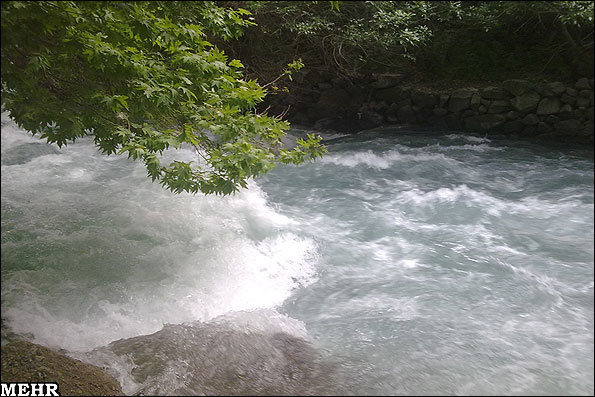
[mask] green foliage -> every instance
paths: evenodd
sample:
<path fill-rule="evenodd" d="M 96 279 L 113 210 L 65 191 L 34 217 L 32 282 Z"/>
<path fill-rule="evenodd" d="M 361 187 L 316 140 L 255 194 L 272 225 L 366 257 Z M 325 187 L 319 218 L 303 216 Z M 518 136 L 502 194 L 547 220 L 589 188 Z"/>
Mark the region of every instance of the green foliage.
<path fill-rule="evenodd" d="M 63 1 L 23 2 L 2 2 L 2 51 L 1 56 L 2 106 L 20 126 L 60 146 L 84 136 L 92 136 L 96 145 L 105 154 L 124 154 L 145 164 L 149 176 L 174 192 L 230 194 L 245 186 L 248 178 L 263 174 L 279 163 L 298 163 L 315 158 L 325 152 L 319 138 L 312 136 L 300 141 L 294 150 L 284 149 L 282 139 L 290 125 L 280 119 L 255 112 L 255 107 L 268 92 L 255 81 L 244 79 L 242 62 L 229 58 L 212 43 L 212 38 L 228 40 L 240 37 L 244 28 L 253 24 L 246 10 L 220 7 L 213 2 L 85 2 Z M 175 161 L 168 165 L 161 165 L 160 156 L 167 148 L 178 148 L 183 145 L 194 146 L 201 162 Z M 299 69 L 301 63 L 292 66 Z"/>
<path fill-rule="evenodd" d="M 593 75 L 593 1 L 361 1 L 345 2 L 329 7 L 328 2 L 252 1 L 245 6 L 253 12 L 259 27 L 251 32 L 250 42 L 259 44 L 258 48 L 250 48 L 261 59 L 279 58 L 284 52 L 288 58 L 298 53 L 310 67 L 330 69 L 340 76 L 355 78 L 374 72 L 402 72 L 420 71 L 445 78 L 499 78 L 516 73 L 535 74 L 550 74 L 570 79 L 579 75 Z M 273 48 L 260 44 L 267 41 L 274 42 Z M 262 32 L 262 36 L 257 36 L 256 31 Z"/>
<path fill-rule="evenodd" d="M 435 32 L 433 41 L 418 52 L 419 66 L 436 74 L 446 77 L 454 73 L 458 77 L 470 75 L 487 78 L 500 78 L 521 73 L 532 76 L 549 75 L 557 79 L 572 79 L 593 74 L 593 2 L 587 1 L 494 1 L 490 2 L 440 2 L 451 7 L 450 18 L 434 19 L 429 27 Z M 437 6 L 431 13 L 441 12 Z"/>
<path fill-rule="evenodd" d="M 423 2 L 403 2 L 383 1 L 331 2 L 331 7 L 325 2 L 294 2 L 290 1 L 270 2 L 247 2 L 247 7 L 253 11 L 263 32 L 284 35 L 289 38 L 297 36 L 305 43 L 304 47 L 310 47 L 318 50 L 311 58 L 321 57 L 327 65 L 333 65 L 344 75 L 354 75 L 358 68 L 372 59 L 390 56 L 410 58 L 414 58 L 412 50 L 429 40 L 431 35 L 419 14 L 418 4 Z"/>

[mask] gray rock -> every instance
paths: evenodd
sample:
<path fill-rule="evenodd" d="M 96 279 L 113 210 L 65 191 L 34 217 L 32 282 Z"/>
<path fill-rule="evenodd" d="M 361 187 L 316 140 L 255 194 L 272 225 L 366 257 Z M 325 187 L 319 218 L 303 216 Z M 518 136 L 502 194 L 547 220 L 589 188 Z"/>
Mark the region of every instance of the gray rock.
<path fill-rule="evenodd" d="M 411 105 L 407 105 L 400 108 L 399 109 L 397 113 L 397 116 L 400 121 L 404 123 L 415 123 L 417 120 L 416 114 L 412 106 Z"/>
<path fill-rule="evenodd" d="M 459 98 L 452 96 L 449 98 L 448 109 L 451 112 L 455 113 L 469 108 L 470 104 L 470 97 L 466 98 Z"/>
<path fill-rule="evenodd" d="M 471 97 L 470 102 L 470 108 L 474 110 L 478 109 L 481 104 L 481 97 L 478 93 L 474 93 Z"/>
<path fill-rule="evenodd" d="M 566 90 L 566 94 L 567 94 L 573 97 L 576 97 L 578 93 L 578 91 L 572 88 L 568 87 Z"/>
<path fill-rule="evenodd" d="M 417 90 L 412 90 L 411 95 L 411 99 L 412 103 L 423 108 L 428 108 L 432 107 L 438 103 L 439 99 L 437 95 Z"/>
<path fill-rule="evenodd" d="M 507 100 L 493 100 L 488 109 L 488 113 L 502 113 L 508 111 L 510 108 L 510 102 Z"/>
<path fill-rule="evenodd" d="M 505 122 L 502 126 L 502 131 L 509 134 L 512 133 L 517 133 L 523 130 L 524 126 L 521 122 L 521 121 L 517 119 L 518 120 L 513 120 Z"/>
<path fill-rule="evenodd" d="M 385 112 L 388 108 L 389 107 L 387 103 L 384 101 L 371 101 L 369 104 L 369 108 L 374 111 L 379 112 Z"/>
<path fill-rule="evenodd" d="M 333 88 L 333 85 L 331 83 L 325 82 L 321 82 L 317 84 L 317 85 L 320 90 L 327 90 Z"/>
<path fill-rule="evenodd" d="M 405 80 L 407 76 L 403 74 L 380 74 L 375 76 L 376 77 L 376 81 L 372 83 L 372 86 L 377 89 L 381 89 L 393 87 Z"/>
<path fill-rule="evenodd" d="M 354 86 L 349 86 L 345 88 L 350 95 L 354 97 L 362 98 L 367 96 L 367 90 L 365 87 L 358 85 L 352 85 Z"/>
<path fill-rule="evenodd" d="M 383 100 L 390 103 L 400 101 L 401 90 L 402 91 L 401 87 L 391 87 L 393 88 L 381 89 L 378 90 L 373 93 L 373 97 L 377 100 Z"/>
<path fill-rule="evenodd" d="M 579 90 L 583 90 L 592 88 L 591 87 L 589 81 L 589 79 L 585 78 L 581 78 L 576 82 L 575 87 Z"/>
<path fill-rule="evenodd" d="M 585 116 L 587 120 L 591 123 L 595 122 L 594 121 L 594 109 L 592 106 L 585 111 Z"/>
<path fill-rule="evenodd" d="M 582 125 L 581 122 L 575 119 L 571 119 L 567 120 L 562 120 L 555 124 L 555 128 L 557 131 L 566 132 L 574 132 L 580 129 L 581 129 Z"/>
<path fill-rule="evenodd" d="M 511 100 L 513 107 L 517 110 L 522 112 L 526 112 L 535 109 L 539 103 L 541 98 L 536 92 L 530 91 L 525 93 L 518 96 Z"/>
<path fill-rule="evenodd" d="M 329 117 L 334 117 L 342 114 L 351 112 L 352 113 L 356 111 L 358 106 L 352 105 L 351 102 L 353 98 L 351 96 L 345 89 L 340 89 L 335 88 L 323 91 L 322 91 L 314 109 L 308 111 L 308 115 L 310 118 L 316 120 Z"/>
<path fill-rule="evenodd" d="M 556 94 L 551 89 L 548 84 L 540 83 L 536 84 L 535 85 L 535 91 L 542 96 L 548 97 L 551 96 L 555 96 Z"/>
<path fill-rule="evenodd" d="M 537 125 L 537 131 L 540 133 L 548 133 L 553 131 L 553 128 L 548 124 L 544 122 L 539 122 Z"/>
<path fill-rule="evenodd" d="M 454 91 L 450 97 L 448 104 L 448 108 L 450 112 L 456 113 L 469 108 L 471 98 L 476 91 L 471 89 L 460 89 L 455 91 Z"/>
<path fill-rule="evenodd" d="M 417 114 L 417 118 L 419 123 L 426 124 L 431 124 L 430 120 L 434 117 L 432 110 L 428 108 L 420 108 L 420 109 Z"/>
<path fill-rule="evenodd" d="M 483 105 L 480 105 L 478 109 L 478 113 L 483 114 L 487 112 L 488 108 L 486 106 L 482 104 Z"/>
<path fill-rule="evenodd" d="M 461 120 L 456 114 L 450 113 L 444 117 L 444 120 L 447 126 L 447 128 L 457 130 L 463 128 Z"/>
<path fill-rule="evenodd" d="M 531 89 L 531 83 L 526 80 L 516 79 L 507 80 L 503 81 L 502 85 L 504 89 L 510 93 L 515 96 L 519 96 Z"/>
<path fill-rule="evenodd" d="M 572 111 L 574 110 L 572 106 L 569 104 L 564 104 L 560 109 L 559 113 L 573 112 Z"/>
<path fill-rule="evenodd" d="M 464 119 L 471 116 L 475 115 L 475 113 L 474 111 L 470 109 L 465 109 L 461 114 L 461 118 Z"/>
<path fill-rule="evenodd" d="M 412 105 L 411 99 L 407 98 L 401 100 L 396 103 L 398 108 L 400 108 L 408 105 Z"/>
<path fill-rule="evenodd" d="M 488 99 L 505 99 L 509 97 L 510 96 L 508 90 L 507 92 L 504 88 L 498 87 L 485 87 L 481 92 L 481 97 Z"/>
<path fill-rule="evenodd" d="M 531 126 L 525 126 L 522 131 L 522 135 L 528 136 L 532 136 L 536 134 L 537 133 L 537 129 L 536 126 L 529 125 Z"/>
<path fill-rule="evenodd" d="M 398 104 L 394 103 L 392 103 L 389 107 L 386 112 L 387 115 L 392 116 L 396 116 L 399 108 Z"/>
<path fill-rule="evenodd" d="M 537 114 L 540 115 L 557 114 L 560 110 L 560 100 L 556 97 L 546 97 L 541 100 L 537 108 Z"/>
<path fill-rule="evenodd" d="M 512 110 L 508 112 L 507 111 L 506 117 L 508 120 L 512 120 L 517 119 L 520 117 L 520 113 L 516 111 Z"/>
<path fill-rule="evenodd" d="M 464 88 L 463 89 L 459 89 L 453 92 L 451 96 L 451 100 L 452 98 L 465 99 L 470 99 L 473 94 L 477 92 L 478 91 L 474 89 L 470 89 Z"/>
<path fill-rule="evenodd" d="M 556 95 L 560 95 L 564 93 L 566 89 L 566 87 L 563 83 L 559 82 L 553 82 L 548 85 L 548 86 L 551 91 Z"/>
<path fill-rule="evenodd" d="M 561 102 L 573 105 L 576 103 L 576 97 L 568 95 L 567 93 L 563 93 L 560 98 Z"/>
<path fill-rule="evenodd" d="M 591 100 L 589 98 L 583 97 L 578 97 L 576 101 L 576 106 L 585 108 L 591 104 Z"/>
<path fill-rule="evenodd" d="M 535 125 L 539 123 L 539 118 L 536 114 L 532 113 L 528 114 L 520 121 L 525 125 Z"/>
<path fill-rule="evenodd" d="M 375 99 L 379 100 L 383 100 L 388 103 L 397 102 L 401 100 L 409 97 L 411 91 L 410 87 L 395 86 L 391 88 L 382 89 L 375 91 L 373 95 Z"/>
<path fill-rule="evenodd" d="M 334 87 L 341 88 L 345 88 L 350 84 L 345 79 L 337 77 L 335 77 L 331 79 L 331 82 Z"/>
<path fill-rule="evenodd" d="M 439 117 L 444 116 L 447 114 L 448 114 L 448 110 L 443 108 L 436 108 L 432 111 L 434 115 Z"/>
<path fill-rule="evenodd" d="M 504 115 L 498 114 L 483 114 L 469 117 L 464 120 L 465 126 L 467 130 L 474 131 L 487 131 L 496 129 L 501 126 L 505 122 L 506 118 Z"/>
<path fill-rule="evenodd" d="M 442 107 L 440 108 L 446 107 L 447 104 L 449 100 L 450 96 L 451 95 L 445 94 L 441 94 L 439 97 L 439 107 Z"/>
<path fill-rule="evenodd" d="M 574 109 L 568 104 L 564 104 L 561 108 L 559 113 L 558 114 L 558 115 L 561 120 L 565 120 L 569 119 L 574 118 Z"/>

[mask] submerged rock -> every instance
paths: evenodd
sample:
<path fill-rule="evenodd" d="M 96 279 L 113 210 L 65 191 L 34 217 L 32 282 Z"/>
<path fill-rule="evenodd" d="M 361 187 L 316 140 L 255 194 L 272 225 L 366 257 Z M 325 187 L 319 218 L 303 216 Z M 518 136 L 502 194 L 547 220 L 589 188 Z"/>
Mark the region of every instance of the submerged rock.
<path fill-rule="evenodd" d="M 25 143 L 9 150 L 2 154 L 1 163 L 3 165 L 11 165 L 24 164 L 40 156 L 52 154 L 58 154 L 61 152 L 53 146 L 42 143 Z"/>
<path fill-rule="evenodd" d="M 362 386 L 362 379 L 370 379 L 371 374 L 356 369 L 356 362 L 344 359 L 336 360 L 314 346 L 307 340 L 279 329 L 266 331 L 241 324 L 232 324 L 226 321 L 214 321 L 183 324 L 168 324 L 161 330 L 152 334 L 118 340 L 87 354 L 90 361 L 130 369 L 120 380 L 126 392 L 135 395 L 357 395 L 373 393 Z"/>

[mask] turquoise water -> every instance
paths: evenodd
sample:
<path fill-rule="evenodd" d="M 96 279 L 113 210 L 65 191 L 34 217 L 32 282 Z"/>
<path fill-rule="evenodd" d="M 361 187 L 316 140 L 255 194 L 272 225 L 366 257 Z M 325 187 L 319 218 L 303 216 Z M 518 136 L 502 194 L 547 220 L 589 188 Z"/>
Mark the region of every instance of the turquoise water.
<path fill-rule="evenodd" d="M 103 157 L 86 141 L 61 149 L 53 148 L 24 133 L 2 115 L 2 318 L 13 332 L 86 361 L 108 367 L 129 393 L 262 394 L 593 394 L 594 185 L 593 150 L 573 147 L 550 147 L 492 137 L 467 136 L 454 132 L 439 135 L 406 129 L 385 129 L 348 136 L 328 136 L 329 155 L 309 165 L 281 167 L 251 183 L 248 190 L 227 198 L 169 194 L 148 179 L 143 168 L 121 157 Z M 165 156 L 193 160 L 196 154 L 183 150 Z"/>

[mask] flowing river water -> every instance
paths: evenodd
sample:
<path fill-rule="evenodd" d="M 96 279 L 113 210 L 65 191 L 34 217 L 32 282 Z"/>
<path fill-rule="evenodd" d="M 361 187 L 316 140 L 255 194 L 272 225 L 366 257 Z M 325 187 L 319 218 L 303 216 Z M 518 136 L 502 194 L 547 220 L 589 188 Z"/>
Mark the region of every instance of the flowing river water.
<path fill-rule="evenodd" d="M 120 381 L 126 394 L 394 394 L 437 395 L 464 394 L 594 394 L 594 172 L 592 148 L 546 146 L 501 138 L 389 128 L 347 136 L 327 136 L 328 155 L 311 164 L 278 167 L 266 176 L 250 182 L 249 188 L 231 197 L 175 195 L 150 182 L 143 167 L 120 156 L 103 157 L 87 139 L 61 149 L 41 143 L 2 114 L 1 154 L 2 324 L 12 332 L 106 369 Z M 190 150 L 167 155 L 195 159 Z"/>

